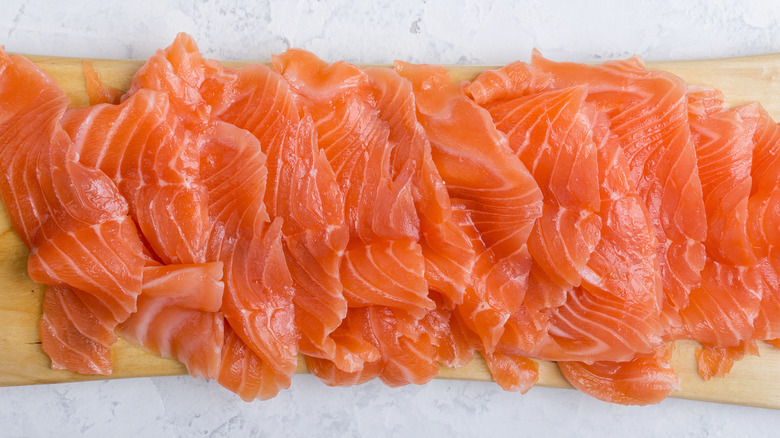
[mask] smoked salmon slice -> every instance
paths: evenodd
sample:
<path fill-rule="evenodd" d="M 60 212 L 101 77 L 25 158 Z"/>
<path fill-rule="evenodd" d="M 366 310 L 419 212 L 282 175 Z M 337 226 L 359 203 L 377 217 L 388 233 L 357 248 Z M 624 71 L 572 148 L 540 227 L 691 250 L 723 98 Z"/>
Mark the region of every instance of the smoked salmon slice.
<path fill-rule="evenodd" d="M 429 288 L 438 291 L 448 307 L 461 303 L 476 257 L 469 238 L 453 219 L 450 199 L 443 181 L 433 161 L 430 143 L 424 129 L 417 119 L 414 95 L 411 83 L 392 70 L 381 68 L 368 68 L 364 70 L 370 97 L 375 102 L 372 106 L 378 111 L 377 116 L 389 129 L 388 140 L 393 147 L 392 164 L 395 174 L 401 174 L 409 163 L 413 163 L 414 169 L 412 180 L 413 198 L 420 223 L 420 242 L 425 263 L 425 277 Z"/>
<path fill-rule="evenodd" d="M 559 366 L 565 378 L 578 389 L 594 397 L 604 401 L 626 405 L 637 405 L 658 404 L 679 387 L 679 379 L 671 364 L 673 345 L 667 344 L 657 352 L 649 355 L 640 355 L 626 362 L 597 362 L 590 364 L 579 362 L 560 362 Z"/>
<path fill-rule="evenodd" d="M 528 237 L 535 220 L 542 214 L 542 194 L 529 171 L 511 151 L 504 136 L 496 130 L 488 113 L 468 98 L 460 87 L 453 83 L 444 67 L 410 64 L 397 62 L 394 70 L 412 83 L 418 119 L 428 134 L 434 162 L 446 186 L 454 208 L 460 208 L 467 212 L 474 231 L 484 243 L 484 251 L 476 250 L 477 259 L 459 311 L 468 327 L 479 335 L 487 351 L 492 352 L 501 336 L 507 320 L 520 306 L 527 290 L 531 259 L 527 245 Z"/>
<path fill-rule="evenodd" d="M 495 352 L 490 354 L 486 353 L 483 355 L 493 378 L 496 382 L 503 390 L 516 392 L 527 393 L 539 379 L 539 365 L 534 360 L 522 357 Z"/>
<path fill-rule="evenodd" d="M 780 337 L 780 287 L 780 234 L 778 230 L 780 226 L 780 211 L 777 207 L 780 199 L 780 126 L 757 104 L 741 106 L 735 110 L 743 117 L 754 119 L 757 125 L 753 138 L 753 149 L 751 175 L 752 181 L 751 192 L 748 204 L 748 235 L 753 245 L 753 250 L 759 259 L 758 267 L 764 287 L 759 313 L 754 321 L 754 339 L 770 341 L 777 345 L 777 341 Z"/>
<path fill-rule="evenodd" d="M 351 308 L 344 323 L 336 333 L 350 333 L 351 337 L 364 340 L 372 345 L 379 353 L 379 359 L 365 362 L 360 370 L 346 371 L 336 367 L 333 362 L 317 358 L 306 358 L 310 371 L 330 386 L 346 386 L 360 384 L 377 377 L 389 386 L 393 387 L 411 384 L 425 384 L 438 374 L 438 367 L 435 361 L 437 351 L 430 338 L 424 335 L 424 329 L 417 320 L 400 310 L 385 306 L 373 305 L 365 307 Z"/>
<path fill-rule="evenodd" d="M 116 88 L 105 85 L 100 79 L 99 74 L 89 61 L 83 61 L 83 69 L 86 82 L 86 87 L 90 105 L 95 105 L 104 103 L 115 104 L 120 103 L 123 93 L 124 92 Z"/>
<path fill-rule="evenodd" d="M 540 308 L 559 302 L 567 290 L 581 284 L 586 265 L 600 238 L 601 227 L 598 161 L 592 126 L 596 110 L 586 106 L 584 86 L 573 88 L 540 93 L 503 102 L 493 102 L 482 104 L 490 113 L 498 129 L 507 135 L 510 147 L 532 173 L 543 194 L 544 203 L 543 214 L 535 223 L 528 244 L 535 266 L 544 272 L 543 278 L 535 278 L 534 285 L 547 283 L 549 287 L 532 287 L 527 294 L 526 303 L 534 302 Z M 559 290 L 555 297 L 544 295 Z M 535 277 L 538 270 L 532 268 L 531 275 Z M 482 78 L 469 85 L 478 84 Z"/>
<path fill-rule="evenodd" d="M 142 292 L 138 299 L 138 310 L 118 327 L 117 331 L 125 338 L 160 356 L 174 359 L 186 365 L 189 374 L 206 379 L 216 379 L 219 373 L 222 347 L 224 339 L 224 317 L 220 311 L 223 299 L 222 262 L 186 265 L 182 264 L 161 265 L 149 261 L 144 269 L 144 280 Z"/>
<path fill-rule="evenodd" d="M 566 88 L 579 85 L 588 86 L 587 100 L 609 116 L 610 129 L 618 138 L 631 170 L 631 177 L 649 212 L 658 243 L 658 257 L 664 294 L 663 317 L 668 326 L 681 326 L 678 311 L 687 305 L 689 292 L 701 283 L 701 274 L 706 258 L 703 244 L 707 234 L 706 216 L 695 150 L 691 141 L 688 123 L 687 88 L 681 79 L 667 72 L 645 70 L 641 61 L 637 58 L 621 61 L 610 61 L 598 66 L 548 61 L 535 51 L 531 66 L 552 77 L 552 88 Z"/>
<path fill-rule="evenodd" d="M 433 309 L 433 302 L 427 298 L 428 290 L 424 277 L 424 260 L 419 242 L 420 226 L 413 199 L 412 168 L 406 163 L 400 172 L 395 173 L 390 159 L 395 151 L 389 140 L 389 127 L 373 115 L 375 111 L 366 98 L 366 75 L 359 69 L 344 62 L 329 65 L 307 52 L 289 51 L 274 58 L 276 68 L 301 97 L 300 104 L 312 115 L 318 135 L 318 144 L 329 161 L 345 199 L 344 217 L 348 219 L 350 238 L 341 270 L 341 276 L 345 294 L 351 301 L 350 306 L 374 304 L 399 308 L 422 317 L 426 310 Z M 329 84 L 341 84 L 335 88 Z"/>
<path fill-rule="evenodd" d="M 180 122 L 167 94 L 142 88 L 119 105 L 105 104 L 69 110 L 61 123 L 73 141 L 80 162 L 88 167 L 99 169 L 115 182 L 122 196 L 129 201 L 130 212 L 154 255 L 165 263 L 202 263 L 206 261 L 206 249 L 210 227 L 208 213 L 208 192 L 200 181 L 197 136 Z"/>
<path fill-rule="evenodd" d="M 27 270 L 34 281 L 55 286 L 44 310 L 42 345 L 56 367 L 74 363 L 73 355 L 84 356 L 74 360 L 83 365 L 76 370 L 87 373 L 107 374 L 111 372 L 108 347 L 114 338 L 109 332 L 136 310 L 136 301 L 141 289 L 144 261 L 141 243 L 126 202 L 110 179 L 100 171 L 80 164 L 72 142 L 60 124 L 69 102 L 61 88 L 27 59 L 0 52 L 0 98 L 4 102 L 0 119 L 0 161 L 5 172 L 0 182 L 0 192 L 12 224 L 31 252 Z M 92 323 L 61 323 L 68 309 L 79 309 L 79 316 L 86 316 Z M 96 342 L 82 343 L 86 338 Z"/>
<path fill-rule="evenodd" d="M 662 299 L 657 258 L 654 253 L 657 245 L 648 213 L 630 176 L 629 166 L 617 139 L 610 130 L 607 118 L 597 116 L 593 123 L 594 137 L 597 146 L 601 201 L 600 214 L 602 221 L 601 237 L 587 264 L 588 274 L 583 277 L 583 284 L 568 294 L 566 303 L 552 311 L 550 334 L 555 343 L 544 344 L 539 357 L 557 360 L 604 361 L 622 361 L 631 359 L 636 353 L 652 353 L 660 346 L 665 329 L 661 319 Z"/>
<path fill-rule="evenodd" d="M 354 346 L 363 351 L 370 349 L 371 355 L 363 354 L 360 360 L 350 366 L 337 365 L 335 361 L 311 356 L 306 356 L 306 363 L 310 372 L 328 386 L 351 386 L 365 383 L 381 375 L 383 366 L 381 355 L 376 339 L 370 339 L 374 334 L 370 319 L 371 306 L 350 309 L 340 326 L 334 331 L 333 336 L 339 344 L 347 348 Z"/>
<path fill-rule="evenodd" d="M 225 337 L 221 352 L 220 372 L 217 380 L 222 386 L 240 396 L 243 400 L 248 402 L 256 399 L 267 400 L 277 395 L 282 388 L 286 388 L 290 383 L 290 377 L 280 373 L 269 364 L 261 359 L 236 333 L 226 320 L 225 325 Z"/>
<path fill-rule="evenodd" d="M 209 233 L 208 194 L 200 179 L 197 133 L 183 127 L 166 93 L 141 89 L 118 105 L 103 104 L 68 111 L 63 119 L 63 127 L 70 135 L 80 162 L 86 166 L 101 170 L 115 182 L 121 194 L 129 201 L 130 211 L 149 248 L 150 260 L 146 262 L 144 281 L 138 309 L 119 329 L 124 337 L 162 356 L 174 358 L 185 364 L 192 375 L 209 379 L 217 377 L 223 335 L 221 264 L 176 268 L 177 264 L 203 264 L 206 260 L 206 246 Z M 210 298 L 205 305 L 198 305 L 197 298 Z M 194 300 L 189 306 L 181 303 L 187 299 Z M 158 267 L 156 260 L 166 263 L 165 267 Z"/>
<path fill-rule="evenodd" d="M 532 257 L 539 270 L 531 270 L 532 282 L 524 301 L 526 312 L 509 320 L 513 328 L 503 347 L 538 357 L 559 360 L 627 360 L 637 352 L 650 352 L 661 343 L 662 330 L 658 319 L 660 291 L 656 277 L 655 242 L 646 211 L 630 178 L 628 167 L 617 139 L 611 132 L 606 117 L 586 100 L 588 89 L 583 85 L 547 91 L 531 92 L 534 84 L 509 82 L 512 78 L 529 81 L 534 74 L 512 76 L 511 72 L 520 68 L 518 63 L 508 67 L 509 72 L 488 72 L 467 86 L 467 90 L 478 94 L 500 130 L 506 134 L 511 148 L 531 171 L 544 196 L 544 213 L 534 226 L 529 243 Z M 485 81 L 491 81 L 511 90 L 493 91 Z M 502 100 L 494 101 L 486 100 L 489 95 L 501 96 Z M 539 316 L 533 316 L 532 312 L 549 308 Z M 537 321 L 535 328 L 528 323 L 529 319 Z M 496 77 L 511 78 L 496 82 Z"/>
<path fill-rule="evenodd" d="M 129 88 L 123 97 L 125 99 L 142 89 L 153 90 L 163 92 L 168 95 L 175 112 L 186 127 L 191 128 L 211 119 L 211 107 L 200 93 L 200 87 L 207 78 L 220 74 L 223 70 L 222 65 L 215 61 L 203 59 L 193 38 L 187 34 L 179 33 L 171 44 L 166 48 L 157 50 L 133 76 Z"/>
<path fill-rule="evenodd" d="M 516 74 L 517 71 L 532 72 L 534 68 L 516 63 L 497 71 L 486 72 L 465 88 L 472 94 L 478 96 L 495 121 L 497 128 L 507 135 L 510 147 L 533 174 L 544 195 L 544 213 L 534 226 L 529 243 L 534 262 L 531 285 L 524 301 L 524 308 L 510 319 L 499 350 L 509 355 L 504 359 L 486 354 L 486 360 L 509 364 L 508 359 L 528 366 L 524 368 L 498 367 L 503 382 L 532 384 L 532 364 L 516 355 L 567 361 L 623 361 L 631 359 L 638 352 L 650 353 L 659 346 L 663 332 L 659 319 L 661 298 L 655 256 L 655 239 L 646 210 L 630 178 L 628 166 L 617 139 L 610 131 L 606 115 L 599 113 L 593 104 L 586 102 L 587 87 L 581 86 L 543 91 L 535 90 L 530 81 L 541 74 Z M 489 96 L 500 96 L 500 100 L 489 100 Z M 506 90 L 494 90 L 490 87 L 502 87 Z"/>
<path fill-rule="evenodd" d="M 307 354 L 330 358 L 343 358 L 347 362 L 354 359 L 351 351 L 340 350 L 330 335 L 340 324 L 346 313 L 346 300 L 343 295 L 339 269 L 346 246 L 347 232 L 345 227 L 342 196 L 326 158 L 317 148 L 316 135 L 311 119 L 297 105 L 290 87 L 280 75 L 263 66 L 253 65 L 212 75 L 200 85 L 200 91 L 209 105 L 213 119 L 227 122 L 252 133 L 259 141 L 266 156 L 268 172 L 265 200 L 270 219 L 281 218 L 285 257 L 294 283 L 295 321 L 301 333 L 300 350 Z"/>
<path fill-rule="evenodd" d="M 423 327 L 417 322 L 436 306 L 430 298 L 425 276 L 426 261 L 420 244 L 421 220 L 416 207 L 425 201 L 429 214 L 442 222 L 441 205 L 431 205 L 431 189 L 436 190 L 437 182 L 433 180 L 432 187 L 423 184 L 422 178 L 435 178 L 435 168 L 425 167 L 426 142 L 422 132 L 416 137 L 399 128 L 396 121 L 382 119 L 383 112 L 397 116 L 398 108 L 381 108 L 379 104 L 391 104 L 373 93 L 374 85 L 397 86 L 404 82 L 400 77 L 386 78 L 371 74 L 347 63 L 327 64 L 309 52 L 291 50 L 274 58 L 274 66 L 300 96 L 299 103 L 312 115 L 318 135 L 318 144 L 330 162 L 345 198 L 345 216 L 349 221 L 350 240 L 342 263 L 341 278 L 351 311 L 366 315 L 359 337 L 372 345 L 380 353 L 378 376 L 389 385 L 396 386 L 412 383 L 421 384 L 433 378 L 438 371 L 435 361 L 435 349 L 418 338 Z M 399 329 L 402 325 L 410 330 L 406 333 Z M 368 373 L 342 369 L 348 373 Z M 407 104 L 406 111 L 413 111 L 413 107 Z M 315 369 L 328 368 L 324 363 Z M 355 310 L 367 306 L 369 311 Z M 372 96 L 379 97 L 375 104 Z"/>
<path fill-rule="evenodd" d="M 553 75 L 546 73 L 526 63 L 517 61 L 495 70 L 488 70 L 483 72 L 472 82 L 465 84 L 465 93 L 480 106 L 490 103 L 496 103 L 548 90 L 553 87 Z"/>
<path fill-rule="evenodd" d="M 42 347 L 51 360 L 51 369 L 65 369 L 84 374 L 110 374 L 113 368 L 111 362 L 110 347 L 116 342 L 117 337 L 113 330 L 116 323 L 104 305 L 87 293 L 64 286 L 48 286 L 44 295 L 42 317 L 40 323 L 40 332 Z"/>
<path fill-rule="evenodd" d="M 229 331 L 224 340 L 218 339 L 223 358 L 230 359 L 229 366 L 260 366 L 264 371 L 263 376 L 248 373 L 245 369 L 238 374 L 226 373 L 225 365 L 219 365 L 219 372 L 209 374 L 228 388 L 248 387 L 257 388 L 256 397 L 269 398 L 288 386 L 296 365 L 299 336 L 292 303 L 294 291 L 283 248 L 282 237 L 283 219 L 277 216 L 271 223 L 265 202 L 267 169 L 266 158 L 258 140 L 248 131 L 212 118 L 211 108 L 200 95 L 200 87 L 206 79 L 222 75 L 221 66 L 202 58 L 191 38 L 181 34 L 170 47 L 158 53 L 135 75 L 124 104 L 151 92 L 166 95 L 171 103 L 169 111 L 184 128 L 179 144 L 184 153 L 177 161 L 175 152 L 169 161 L 175 164 L 183 161 L 186 178 L 183 182 L 190 190 L 201 190 L 208 195 L 184 203 L 183 209 L 190 208 L 208 212 L 204 223 L 211 224 L 212 230 L 198 234 L 209 245 L 203 258 L 224 262 L 225 292 L 220 310 L 224 313 Z M 191 211 L 183 217 L 197 218 L 199 211 Z M 238 163 L 245 167 L 239 169 L 224 168 Z M 242 391 L 242 397 L 252 397 L 252 391 Z"/>
<path fill-rule="evenodd" d="M 713 348 L 737 347 L 746 342 L 751 342 L 754 330 L 753 323 L 759 312 L 765 287 L 752 244 L 748 236 L 748 208 L 752 182 L 752 161 L 756 123 L 750 121 L 748 110 L 743 110 L 744 117 L 736 110 L 728 110 L 690 121 L 693 132 L 708 221 L 708 235 L 706 241 L 707 258 L 700 286 L 692 290 L 689 304 L 681 310 L 680 315 L 685 323 L 679 336 L 697 340 L 708 348 L 698 354 L 700 361 L 713 361 L 718 354 Z M 700 369 L 717 368 L 711 364 L 706 366 L 700 364 Z M 730 354 L 721 357 L 734 357 Z"/>
<path fill-rule="evenodd" d="M 232 329 L 267 366 L 269 370 L 277 374 L 275 380 L 281 383 L 280 389 L 288 387 L 297 363 L 299 333 L 294 322 L 293 282 L 285 259 L 282 242 L 282 218 L 270 222 L 265 207 L 266 175 L 265 158 L 258 140 L 250 132 L 223 122 L 213 122 L 212 131 L 200 144 L 201 164 L 201 176 L 210 196 L 209 210 L 213 226 L 209 246 L 208 259 L 222 261 L 225 265 L 225 298 L 222 305 L 222 310 Z"/>
<path fill-rule="evenodd" d="M 666 330 L 661 318 L 662 302 L 658 264 L 655 258 L 655 239 L 648 214 L 630 178 L 629 167 L 616 138 L 609 132 L 607 119 L 603 117 L 595 124 L 595 136 L 599 141 L 599 163 L 602 199 L 602 239 L 588 264 L 600 275 L 601 289 L 588 281 L 583 288 L 603 298 L 607 292 L 614 295 L 603 310 L 613 306 L 624 314 L 603 311 L 600 317 L 584 317 L 604 326 L 611 325 L 617 334 L 604 337 L 610 355 L 623 351 L 618 358 L 600 357 L 596 360 L 581 357 L 574 361 L 564 359 L 558 363 L 565 377 L 573 386 L 596 398 L 613 403 L 644 405 L 658 403 L 678 388 L 679 378 L 670 364 L 674 345 L 661 342 Z M 586 324 L 579 326 L 591 336 L 599 332 Z M 627 345 L 632 345 L 636 352 L 632 355 L 625 349 Z M 614 318 L 610 324 L 610 315 Z"/>

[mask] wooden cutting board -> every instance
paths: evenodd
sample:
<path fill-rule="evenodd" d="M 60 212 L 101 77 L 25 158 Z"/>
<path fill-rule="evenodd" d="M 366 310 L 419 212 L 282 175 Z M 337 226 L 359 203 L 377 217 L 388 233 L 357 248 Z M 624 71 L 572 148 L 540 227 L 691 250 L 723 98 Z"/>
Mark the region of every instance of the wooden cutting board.
<path fill-rule="evenodd" d="M 44 288 L 30 280 L 26 272 L 27 250 L 10 226 L 5 209 L 0 203 L 0 386 L 24 385 L 106 379 L 105 376 L 83 376 L 71 372 L 51 370 L 49 360 L 40 347 L 38 325 Z M 681 378 L 680 389 L 672 396 L 681 398 L 780 409 L 780 359 L 780 352 L 764 344 L 760 345 L 761 357 L 748 357 L 736 365 L 728 377 L 706 382 L 697 375 L 694 353 L 696 346 L 695 342 L 678 342 L 673 363 Z M 722 89 L 731 104 L 737 105 L 759 100 L 776 120 L 780 119 L 780 54 L 752 57 L 695 61 L 650 63 L 648 67 L 668 70 L 684 78 L 688 83 L 712 86 Z M 185 368 L 179 362 L 158 358 L 121 340 L 112 349 L 115 371 L 111 378 L 145 377 L 186 374 Z M 75 106 L 83 106 L 88 104 L 82 69 L 82 60 L 56 57 L 29 56 L 65 89 Z M 143 61 L 111 60 L 90 60 L 107 84 L 125 89 L 133 73 L 142 65 Z M 479 358 L 463 369 L 442 369 L 439 378 L 486 381 L 492 380 L 483 359 Z M 539 386 L 570 388 L 554 363 L 541 362 Z M 455 66 L 449 68 L 457 81 L 471 79 L 487 67 Z M 303 362 L 299 361 L 298 372 L 307 372 Z M 225 63 L 232 67 L 246 63 Z"/>

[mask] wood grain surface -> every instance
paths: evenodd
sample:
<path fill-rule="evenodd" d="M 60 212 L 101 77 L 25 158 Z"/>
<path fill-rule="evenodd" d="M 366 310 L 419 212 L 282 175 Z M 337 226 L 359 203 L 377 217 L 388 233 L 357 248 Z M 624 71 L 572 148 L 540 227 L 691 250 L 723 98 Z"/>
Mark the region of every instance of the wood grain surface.
<path fill-rule="evenodd" d="M 85 376 L 70 372 L 51 370 L 48 357 L 41 351 L 38 325 L 44 288 L 28 279 L 26 268 L 28 252 L 11 227 L 4 207 L 0 203 L 0 386 L 38 384 L 119 378 L 177 375 L 186 373 L 185 367 L 175 361 L 159 358 L 121 340 L 112 349 L 115 371 L 112 376 Z M 681 398 L 780 409 L 780 352 L 762 343 L 760 347 L 761 357 L 749 357 L 735 365 L 728 377 L 705 382 L 697 373 L 694 352 L 697 344 L 693 342 L 678 342 L 674 357 L 674 365 L 681 378 L 680 389 L 672 396 Z M 694 61 L 648 63 L 648 68 L 669 70 L 690 83 L 722 88 L 730 104 L 737 105 L 758 100 L 775 119 L 780 119 L 780 54 L 751 57 Z M 53 77 L 66 91 L 74 107 L 88 105 L 81 59 L 38 56 L 28 57 Z M 105 83 L 124 90 L 134 73 L 144 62 L 125 60 L 90 60 Z M 483 359 L 478 358 L 462 369 L 442 369 L 439 378 L 449 379 L 492 381 Z M 554 363 L 540 362 L 540 379 L 538 385 L 551 387 L 570 388 Z M 451 66 L 450 70 L 455 80 L 469 80 L 487 68 L 483 66 Z M 298 372 L 307 372 L 303 361 L 299 360 Z M 232 68 L 247 63 L 225 63 Z"/>

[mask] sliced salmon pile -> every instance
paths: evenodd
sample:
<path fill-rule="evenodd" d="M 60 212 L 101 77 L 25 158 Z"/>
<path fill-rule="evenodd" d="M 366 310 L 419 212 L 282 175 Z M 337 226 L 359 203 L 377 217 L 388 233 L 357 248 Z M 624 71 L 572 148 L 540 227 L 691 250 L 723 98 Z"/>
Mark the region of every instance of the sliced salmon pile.
<path fill-rule="evenodd" d="M 391 68 L 363 68 L 344 62 L 329 63 L 304 50 L 292 49 L 273 58 L 272 64 L 229 69 L 203 57 L 191 37 L 181 33 L 171 46 L 149 58 L 124 92 L 104 85 L 90 64 L 83 65 L 91 107 L 71 108 L 63 90 L 29 60 L 0 51 L 0 192 L 14 228 L 29 249 L 28 271 L 32 280 L 47 285 L 40 324 L 41 344 L 53 367 L 85 374 L 112 374 L 111 347 L 119 335 L 159 356 L 180 360 L 193 376 L 215 380 L 245 400 L 268 399 L 289 387 L 302 355 L 310 371 L 329 386 L 349 386 L 378 378 L 390 386 L 426 383 L 443 367 L 463 367 L 480 354 L 503 390 L 527 392 L 539 379 L 539 360 L 555 361 L 570 384 L 599 399 L 619 404 L 657 404 L 679 387 L 672 361 L 675 340 L 699 341 L 696 359 L 703 379 L 722 377 L 746 354 L 757 354 L 759 341 L 780 346 L 780 128 L 757 103 L 730 109 L 718 90 L 688 85 L 668 72 L 646 70 L 638 58 L 593 65 L 552 62 L 535 52 L 531 63 L 513 63 L 464 83 L 454 83 L 445 67 L 398 62 Z"/>

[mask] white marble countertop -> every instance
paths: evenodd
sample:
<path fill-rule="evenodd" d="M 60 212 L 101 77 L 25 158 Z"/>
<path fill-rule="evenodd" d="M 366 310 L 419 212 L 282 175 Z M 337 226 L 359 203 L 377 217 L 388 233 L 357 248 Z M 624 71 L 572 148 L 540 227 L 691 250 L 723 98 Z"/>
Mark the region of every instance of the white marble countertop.
<path fill-rule="evenodd" d="M 385 1 L 369 7 L 367 2 L 293 1 L 289 2 L 189 1 L 79 2 L 87 6 L 61 6 L 67 2 L 4 0 L 0 5 L 0 41 L 9 51 L 64 56 L 116 58 L 147 58 L 156 48 L 166 46 L 180 30 L 194 35 L 204 53 L 213 58 L 263 60 L 291 46 L 304 47 L 329 60 L 344 59 L 355 62 L 386 63 L 396 59 L 435 63 L 500 64 L 529 58 L 531 47 L 537 47 L 547 56 L 557 60 L 596 61 L 638 54 L 649 60 L 709 58 L 780 52 L 780 1 L 649 1 L 643 2 L 487 1 Z M 535 388 L 525 395 L 502 392 L 494 383 L 435 381 L 422 387 L 389 389 L 377 382 L 347 389 L 326 387 L 311 376 L 295 376 L 292 388 L 271 401 L 246 403 L 214 384 L 186 377 L 154 378 L 8 388 L 0 388 L 0 436 L 207 436 L 214 437 L 299 435 L 305 433 L 317 436 L 442 436 L 509 435 L 588 436 L 777 436 L 780 411 L 670 399 L 650 408 L 608 405 L 571 390 Z"/>

